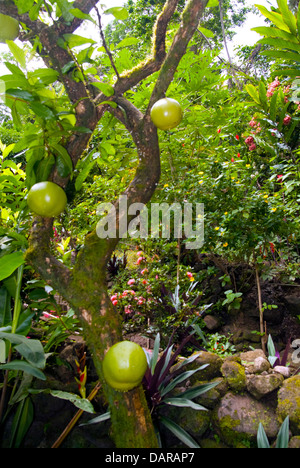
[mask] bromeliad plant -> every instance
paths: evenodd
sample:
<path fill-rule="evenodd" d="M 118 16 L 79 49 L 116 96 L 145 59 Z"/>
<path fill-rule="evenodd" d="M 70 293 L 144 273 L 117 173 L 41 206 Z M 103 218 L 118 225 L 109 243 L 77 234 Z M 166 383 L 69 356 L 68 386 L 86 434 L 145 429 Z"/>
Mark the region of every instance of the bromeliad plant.
<path fill-rule="evenodd" d="M 171 337 L 167 346 L 163 352 L 159 355 L 160 343 L 160 334 L 157 334 L 154 345 L 153 351 L 151 357 L 147 352 L 148 366 L 143 382 L 147 399 L 153 419 L 160 425 L 164 426 L 189 447 L 194 448 L 199 448 L 198 444 L 187 432 L 176 423 L 167 417 L 160 414 L 160 410 L 165 406 L 187 407 L 196 410 L 206 411 L 206 408 L 201 405 L 194 402 L 193 399 L 203 394 L 214 387 L 219 383 L 202 384 L 184 391 L 173 396 L 173 390 L 180 384 L 189 378 L 195 373 L 206 368 L 208 364 L 203 365 L 195 369 L 183 372 L 179 372 L 182 368 L 196 360 L 200 353 L 196 353 L 176 364 L 181 352 L 192 336 L 194 332 L 192 332 L 183 340 L 176 350 L 173 350 L 175 344 L 172 344 L 174 333 Z"/>

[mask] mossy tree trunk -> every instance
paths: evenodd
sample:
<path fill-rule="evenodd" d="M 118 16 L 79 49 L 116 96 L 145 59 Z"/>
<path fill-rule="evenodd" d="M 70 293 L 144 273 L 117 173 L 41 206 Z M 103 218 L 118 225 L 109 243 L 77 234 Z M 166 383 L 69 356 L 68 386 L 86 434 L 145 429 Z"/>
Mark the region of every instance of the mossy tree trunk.
<path fill-rule="evenodd" d="M 152 197 L 160 178 L 160 155 L 157 131 L 150 119 L 150 110 L 155 101 L 163 97 L 173 79 L 176 69 L 196 30 L 208 0 L 188 0 L 178 31 L 168 52 L 166 51 L 165 42 L 167 27 L 177 7 L 178 0 L 167 0 L 164 8 L 157 20 L 153 38 L 153 55 L 138 67 L 122 76 L 118 75 L 114 87 L 115 93 L 109 100 L 117 103 L 117 108 L 99 104 L 109 98 L 101 93 L 95 97 L 95 88 L 84 82 L 74 81 L 72 73 L 64 74 L 62 70 L 72 59 L 68 50 L 60 48 L 57 42 L 65 33 L 73 33 L 80 25 L 82 20 L 75 18 L 71 23 L 67 23 L 61 18 L 51 26 L 39 21 L 32 21 L 27 14 L 19 15 L 16 7 L 9 1 L 1 2 L 1 12 L 22 21 L 32 32 L 29 40 L 33 41 L 37 35 L 42 45 L 40 54 L 47 66 L 59 71 L 60 79 L 76 112 L 76 127 L 88 127 L 93 133 L 105 112 L 110 112 L 124 124 L 131 134 L 139 155 L 139 164 L 134 178 L 125 193 L 128 198 L 128 207 L 133 203 L 147 203 Z M 109 405 L 112 421 L 112 434 L 117 447 L 157 447 L 157 441 L 150 415 L 142 388 L 140 387 L 126 393 L 116 392 L 105 384 L 102 374 L 102 360 L 108 348 L 116 342 L 122 340 L 122 323 L 108 296 L 106 281 L 106 266 L 120 239 L 100 239 L 95 230 L 88 235 L 72 269 L 67 268 L 51 254 L 51 239 L 53 231 L 53 219 L 36 217 L 33 221 L 26 260 L 32 264 L 41 277 L 66 299 L 81 321 L 85 338 L 104 388 Z M 156 71 L 160 71 L 147 111 L 144 115 L 124 97 L 124 93 Z M 75 132 L 64 145 L 72 160 L 74 168 L 89 143 L 90 135 Z M 87 14 L 97 5 L 97 0 L 76 0 L 73 6 Z M 55 170 L 50 178 L 65 189 L 69 178 L 63 179 Z M 116 206 L 118 228 L 120 220 L 117 204 Z"/>

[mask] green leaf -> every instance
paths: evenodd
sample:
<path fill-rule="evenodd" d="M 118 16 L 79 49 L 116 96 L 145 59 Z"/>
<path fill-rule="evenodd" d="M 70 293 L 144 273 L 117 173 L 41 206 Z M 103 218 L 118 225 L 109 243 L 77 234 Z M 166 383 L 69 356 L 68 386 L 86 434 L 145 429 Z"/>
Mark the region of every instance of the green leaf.
<path fill-rule="evenodd" d="M 164 417 L 160 416 L 160 422 L 168 429 L 180 440 L 186 445 L 190 448 L 200 448 L 200 447 L 194 439 L 183 429 L 173 421 L 166 417 Z"/>
<path fill-rule="evenodd" d="M 161 390 L 161 396 L 163 396 L 170 392 L 172 390 L 180 383 L 189 378 L 195 373 L 203 369 L 203 366 L 202 366 L 198 368 L 190 371 L 185 372 L 181 374 L 172 380 L 166 387 Z M 206 364 L 205 367 L 207 367 Z"/>
<path fill-rule="evenodd" d="M 276 120 L 277 104 L 278 92 L 274 92 L 273 96 L 271 97 L 270 104 L 269 114 L 272 121 L 275 122 Z"/>
<path fill-rule="evenodd" d="M 0 332 L 0 338 L 5 339 L 12 343 L 17 345 L 16 348 L 19 353 L 32 365 L 35 367 L 42 369 L 45 367 L 46 363 L 44 350 L 42 345 L 39 340 L 29 339 L 19 334 L 15 333 L 10 333 Z"/>
<path fill-rule="evenodd" d="M 70 14 L 71 14 L 75 17 L 83 20 L 87 20 L 90 21 L 96 25 L 97 25 L 96 21 L 88 14 L 83 13 L 80 9 L 76 8 L 72 9 L 69 10 Z"/>
<path fill-rule="evenodd" d="M 14 448 L 19 448 L 29 428 L 32 423 L 34 415 L 34 410 L 32 402 L 30 397 L 27 397 L 19 402 L 19 404 L 13 420 L 12 426 L 12 430 L 10 442 L 10 446 Z"/>
<path fill-rule="evenodd" d="M 269 37 L 278 38 L 278 37 L 286 40 L 289 41 L 297 43 L 299 42 L 297 38 L 292 34 L 280 29 L 273 27 L 260 26 L 260 27 L 251 28 L 251 31 L 254 31 L 261 35 Z"/>
<path fill-rule="evenodd" d="M 20 65 L 23 69 L 26 69 L 26 58 L 24 50 L 22 49 L 13 41 L 8 40 L 6 42 L 11 52 L 16 60 Z"/>
<path fill-rule="evenodd" d="M 205 37 L 210 38 L 214 38 L 215 36 L 213 32 L 203 27 L 199 27 L 198 29 Z"/>
<path fill-rule="evenodd" d="M 16 346 L 15 349 L 31 364 L 36 367 L 40 369 L 44 369 L 46 364 L 45 353 L 42 345 L 39 340 L 32 340 L 26 338 L 26 343 L 25 341 L 21 344 Z"/>
<path fill-rule="evenodd" d="M 96 160 L 93 160 L 86 165 L 83 168 L 80 172 L 76 179 L 75 186 L 76 191 L 82 190 L 81 189 L 84 182 L 88 176 L 90 172 L 93 168 L 96 162 Z"/>
<path fill-rule="evenodd" d="M 17 4 L 18 10 L 18 14 L 22 15 L 23 14 L 28 12 L 33 5 L 34 4 L 34 0 L 18 0 Z"/>
<path fill-rule="evenodd" d="M 79 427 L 93 424 L 97 424 L 105 421 L 110 419 L 111 417 L 110 412 L 106 412 L 108 413 L 105 413 L 92 419 L 85 423 L 80 424 Z"/>
<path fill-rule="evenodd" d="M 208 8 L 215 7 L 219 7 L 219 0 L 209 0 L 208 4 L 207 5 Z"/>
<path fill-rule="evenodd" d="M 4 256 L 0 258 L 0 282 L 4 279 L 9 277 L 16 269 L 25 263 L 24 258 L 24 254 L 21 252 L 14 252 L 14 253 L 7 255 Z"/>
<path fill-rule="evenodd" d="M 27 101 L 30 102 L 35 100 L 35 98 L 32 94 L 27 91 L 18 89 L 9 89 L 6 91 L 6 95 L 11 96 L 14 98 L 19 99 L 23 101 Z"/>
<path fill-rule="evenodd" d="M 150 365 L 151 374 L 154 375 L 155 368 L 157 363 L 159 353 L 160 341 L 160 335 L 159 332 L 156 336 L 155 340 L 152 354 L 151 358 Z"/>
<path fill-rule="evenodd" d="M 0 363 L 2 364 L 6 362 L 6 346 L 5 341 L 0 339 Z"/>
<path fill-rule="evenodd" d="M 288 448 L 289 440 L 289 416 L 287 416 L 282 424 L 278 434 L 276 444 L 276 448 Z"/>
<path fill-rule="evenodd" d="M 57 154 L 57 158 L 56 160 L 58 171 L 61 177 L 66 177 L 72 173 L 73 169 L 73 164 L 71 158 L 66 150 L 62 145 L 56 144 L 51 145 L 51 146 Z"/>
<path fill-rule="evenodd" d="M 299 68 L 284 68 L 282 69 L 278 69 L 274 70 L 274 74 L 276 74 L 276 76 L 283 76 L 294 77 L 298 77 L 299 75 Z"/>
<path fill-rule="evenodd" d="M 263 426 L 262 423 L 260 423 L 258 428 L 257 437 L 257 444 L 258 448 L 270 448 L 270 445 L 267 437 Z"/>
<path fill-rule="evenodd" d="M 11 362 L 3 365 L 0 365 L 0 369 L 9 370 L 19 370 L 23 372 L 27 373 L 41 380 L 46 380 L 46 378 L 44 374 L 39 369 L 24 361 L 15 360 Z"/>
<path fill-rule="evenodd" d="M 215 388 L 221 382 L 213 382 L 211 383 L 198 385 L 198 386 L 191 388 L 185 391 L 181 394 L 179 395 L 180 399 L 182 397 L 189 399 L 192 399 L 204 394 L 205 393 L 213 388 Z"/>
<path fill-rule="evenodd" d="M 69 401 L 77 407 L 83 411 L 90 413 L 95 413 L 92 403 L 87 399 L 84 399 L 77 395 L 72 393 L 56 390 L 51 390 L 50 393 L 54 397 Z"/>
<path fill-rule="evenodd" d="M 31 108 L 36 115 L 46 120 L 53 120 L 55 119 L 55 115 L 52 110 L 48 107 L 38 102 L 32 102 L 30 105 Z"/>
<path fill-rule="evenodd" d="M 260 104 L 259 94 L 257 90 L 254 85 L 248 84 L 245 88 L 248 93 L 257 104 Z"/>
<path fill-rule="evenodd" d="M 267 344 L 268 352 L 270 356 L 275 356 L 276 352 L 276 351 L 273 340 L 271 335 L 269 335 Z"/>
<path fill-rule="evenodd" d="M 96 43 L 97 42 L 90 38 L 86 38 L 75 34 L 64 34 L 63 37 L 64 39 L 67 43 L 70 48 L 81 46 L 87 43 L 96 44 Z M 63 40 L 60 41 L 63 42 Z"/>
<path fill-rule="evenodd" d="M 11 322 L 12 318 L 11 311 L 11 295 L 5 286 L 0 287 L 0 327 L 4 327 L 6 325 Z"/>
<path fill-rule="evenodd" d="M 279 38 L 275 38 L 269 37 L 270 38 L 265 38 L 258 41 L 259 44 L 268 45 L 269 45 L 276 48 L 287 49 L 292 51 L 296 51 L 300 52 L 300 43 L 296 44 L 296 43 Z"/>
<path fill-rule="evenodd" d="M 169 405 L 179 407 L 188 407 L 197 410 L 201 410 L 208 411 L 207 408 L 206 408 L 201 405 L 195 403 L 191 400 L 184 398 L 169 398 L 163 400 L 163 403 Z"/>
<path fill-rule="evenodd" d="M 74 17 L 70 12 L 70 11 L 72 7 L 72 3 L 70 3 L 66 0 L 56 0 L 57 6 L 58 6 L 57 13 L 58 14 L 62 13 L 61 14 L 66 22 L 70 23 L 74 18 Z"/>
<path fill-rule="evenodd" d="M 284 60 L 289 60 L 297 62 L 300 62 L 300 53 L 296 53 L 285 51 L 272 50 L 262 51 L 261 55 L 277 58 L 280 58 Z M 298 72 L 300 72 L 299 69 Z"/>
<path fill-rule="evenodd" d="M 140 41 L 138 38 L 134 37 L 128 37 L 124 39 L 115 46 L 115 49 L 119 49 L 129 47 L 133 45 L 135 45 L 139 43 Z"/>
<path fill-rule="evenodd" d="M 272 22 L 280 29 L 282 29 L 288 32 L 290 32 L 289 27 L 284 23 L 283 18 L 281 14 L 275 12 L 271 12 L 265 7 L 261 5 L 255 4 L 255 8 L 256 6 L 262 14 Z"/>
<path fill-rule="evenodd" d="M 281 13 L 284 21 L 293 35 L 297 36 L 297 24 L 295 16 L 293 14 L 290 10 L 287 3 L 287 0 L 277 0 L 277 3 Z"/>
<path fill-rule="evenodd" d="M 40 68 L 28 73 L 28 78 L 30 82 L 34 81 L 31 79 L 37 80 L 44 85 L 48 85 L 56 81 L 57 81 L 59 75 L 58 72 L 52 69 L 42 68 Z"/>
<path fill-rule="evenodd" d="M 38 19 L 39 13 L 41 7 L 44 2 L 44 0 L 38 0 L 37 3 L 32 6 L 29 11 L 29 16 L 32 21 L 36 21 Z"/>
<path fill-rule="evenodd" d="M 97 82 L 92 82 L 91 84 L 97 88 L 104 94 L 108 97 L 109 97 L 113 96 L 115 92 L 113 87 L 110 85 L 105 83 Z"/>
<path fill-rule="evenodd" d="M 104 11 L 105 16 L 110 14 L 114 16 L 116 20 L 125 21 L 129 16 L 128 11 L 123 7 L 114 7 Z"/>
<path fill-rule="evenodd" d="M 263 81 L 260 81 L 259 86 L 259 98 L 263 108 L 266 112 L 268 109 L 268 103 L 266 91 L 266 87 Z"/>

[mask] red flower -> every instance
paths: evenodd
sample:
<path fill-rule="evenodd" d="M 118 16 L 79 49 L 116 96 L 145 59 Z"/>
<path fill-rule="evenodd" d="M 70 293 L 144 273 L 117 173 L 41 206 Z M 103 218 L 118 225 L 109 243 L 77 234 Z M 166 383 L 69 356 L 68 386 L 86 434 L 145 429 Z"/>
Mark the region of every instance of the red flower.
<path fill-rule="evenodd" d="M 231 162 L 235 162 L 234 158 L 231 158 Z"/>
<path fill-rule="evenodd" d="M 241 157 L 240 153 L 238 153 L 237 156 L 239 159 Z"/>
<path fill-rule="evenodd" d="M 236 135 L 235 139 L 236 138 L 238 141 L 240 139 L 239 135 Z"/>
<path fill-rule="evenodd" d="M 221 129 L 220 128 L 216 131 L 220 134 L 221 133 Z"/>
<path fill-rule="evenodd" d="M 277 180 L 280 184 L 281 183 L 283 182 L 282 177 L 283 179 L 283 175 L 277 175 Z"/>

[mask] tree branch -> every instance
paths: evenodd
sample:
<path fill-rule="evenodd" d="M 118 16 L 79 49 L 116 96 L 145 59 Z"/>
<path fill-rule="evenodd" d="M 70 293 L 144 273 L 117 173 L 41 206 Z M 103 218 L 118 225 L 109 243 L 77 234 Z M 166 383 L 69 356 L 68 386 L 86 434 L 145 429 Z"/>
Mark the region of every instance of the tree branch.
<path fill-rule="evenodd" d="M 189 0 L 189 1 L 182 15 L 182 19 L 181 24 L 176 34 L 171 47 L 161 68 L 160 73 L 152 94 L 147 111 L 149 113 L 154 103 L 165 95 L 166 92 L 174 77 L 177 67 L 186 51 L 189 43 L 196 31 L 205 8 L 209 0 Z"/>

